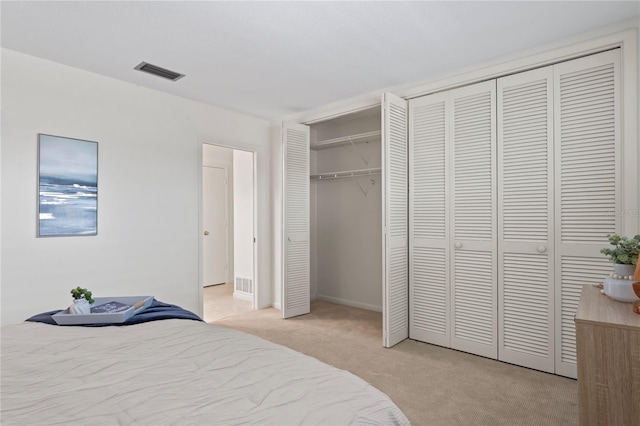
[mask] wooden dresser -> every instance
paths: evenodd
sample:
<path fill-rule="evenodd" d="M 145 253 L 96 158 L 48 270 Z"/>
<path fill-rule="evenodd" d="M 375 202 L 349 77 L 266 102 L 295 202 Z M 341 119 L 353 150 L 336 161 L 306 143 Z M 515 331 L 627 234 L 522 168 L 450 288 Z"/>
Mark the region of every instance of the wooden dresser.
<path fill-rule="evenodd" d="M 579 412 L 579 425 L 640 425 L 640 315 L 633 312 L 631 303 L 617 302 L 600 293 L 599 289 L 591 285 L 584 285 L 575 320 L 576 330 Z"/>

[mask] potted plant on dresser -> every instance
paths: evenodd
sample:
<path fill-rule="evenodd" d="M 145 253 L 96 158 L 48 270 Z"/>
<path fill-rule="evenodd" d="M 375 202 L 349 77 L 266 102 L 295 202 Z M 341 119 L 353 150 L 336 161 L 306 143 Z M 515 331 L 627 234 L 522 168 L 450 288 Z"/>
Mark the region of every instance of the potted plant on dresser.
<path fill-rule="evenodd" d="M 640 235 L 637 235 L 632 238 L 622 237 L 616 233 L 609 236 L 609 241 L 612 247 L 602 248 L 601 253 L 606 255 L 614 265 L 614 271 L 604 281 L 604 293 L 616 300 L 624 302 L 633 302 L 639 300 L 633 289 L 634 275 L 640 252 Z"/>

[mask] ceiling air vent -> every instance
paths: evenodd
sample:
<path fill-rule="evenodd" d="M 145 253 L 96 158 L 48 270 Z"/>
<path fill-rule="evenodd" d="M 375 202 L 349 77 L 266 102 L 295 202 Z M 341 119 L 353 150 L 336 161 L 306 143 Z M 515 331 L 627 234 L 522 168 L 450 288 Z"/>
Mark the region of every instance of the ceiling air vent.
<path fill-rule="evenodd" d="M 141 62 L 140 64 L 135 67 L 135 69 L 141 71 L 155 75 L 169 80 L 176 81 L 185 76 L 186 75 L 182 74 L 162 68 L 158 66 L 150 64 L 145 62 Z"/>

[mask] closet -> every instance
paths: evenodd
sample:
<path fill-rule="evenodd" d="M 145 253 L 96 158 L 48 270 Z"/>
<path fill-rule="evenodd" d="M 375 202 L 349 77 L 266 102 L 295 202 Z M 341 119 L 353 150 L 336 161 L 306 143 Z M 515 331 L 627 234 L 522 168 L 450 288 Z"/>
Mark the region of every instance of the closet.
<path fill-rule="evenodd" d="M 378 107 L 311 125 L 310 160 L 310 224 L 311 228 L 310 249 L 311 264 L 310 279 L 311 296 L 323 300 L 382 312 L 382 234 L 381 119 L 380 108 Z"/>
<path fill-rule="evenodd" d="M 582 285 L 601 282 L 612 267 L 599 250 L 607 245 L 609 233 L 637 234 L 638 181 L 636 116 L 633 43 L 635 35 L 625 35 L 626 44 L 604 51 L 577 49 L 582 57 L 546 56 L 542 66 L 440 91 L 406 100 L 385 92 L 380 107 L 315 121 L 310 125 L 283 123 L 283 186 L 282 309 L 284 318 L 308 313 L 311 297 L 383 311 L 383 345 L 389 347 L 409 338 L 565 376 L 576 377 L 575 315 Z M 631 90 L 631 96 L 623 96 L 623 84 Z"/>
<path fill-rule="evenodd" d="M 363 110 L 307 126 L 294 123 L 283 123 L 283 191 L 282 308 L 283 318 L 309 313 L 311 297 L 383 312 L 383 346 L 392 346 L 408 337 L 408 244 L 407 101 L 391 94 L 384 93 L 380 107 Z"/>
<path fill-rule="evenodd" d="M 621 174 L 619 49 L 409 100 L 409 308 L 411 338 L 574 378 L 576 374 L 574 317 L 582 284 L 601 282 L 611 266 L 598 250 L 607 244 L 607 234 L 620 231 Z"/>

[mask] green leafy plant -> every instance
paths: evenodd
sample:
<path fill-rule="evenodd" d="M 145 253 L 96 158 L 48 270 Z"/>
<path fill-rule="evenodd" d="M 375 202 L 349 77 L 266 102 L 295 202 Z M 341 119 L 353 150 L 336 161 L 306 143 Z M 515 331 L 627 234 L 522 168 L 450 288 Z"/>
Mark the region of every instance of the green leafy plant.
<path fill-rule="evenodd" d="M 88 303 L 92 304 L 94 303 L 94 299 L 92 297 L 92 292 L 84 288 L 79 287 L 75 287 L 77 288 L 71 290 L 71 295 L 72 295 L 74 299 L 80 299 L 85 298 L 88 302 Z"/>
<path fill-rule="evenodd" d="M 617 234 L 613 234 L 609 236 L 609 242 L 615 248 L 604 248 L 599 251 L 609 257 L 610 261 L 617 264 L 633 265 L 637 265 L 640 251 L 640 235 L 636 235 L 632 238 L 622 237 Z"/>

